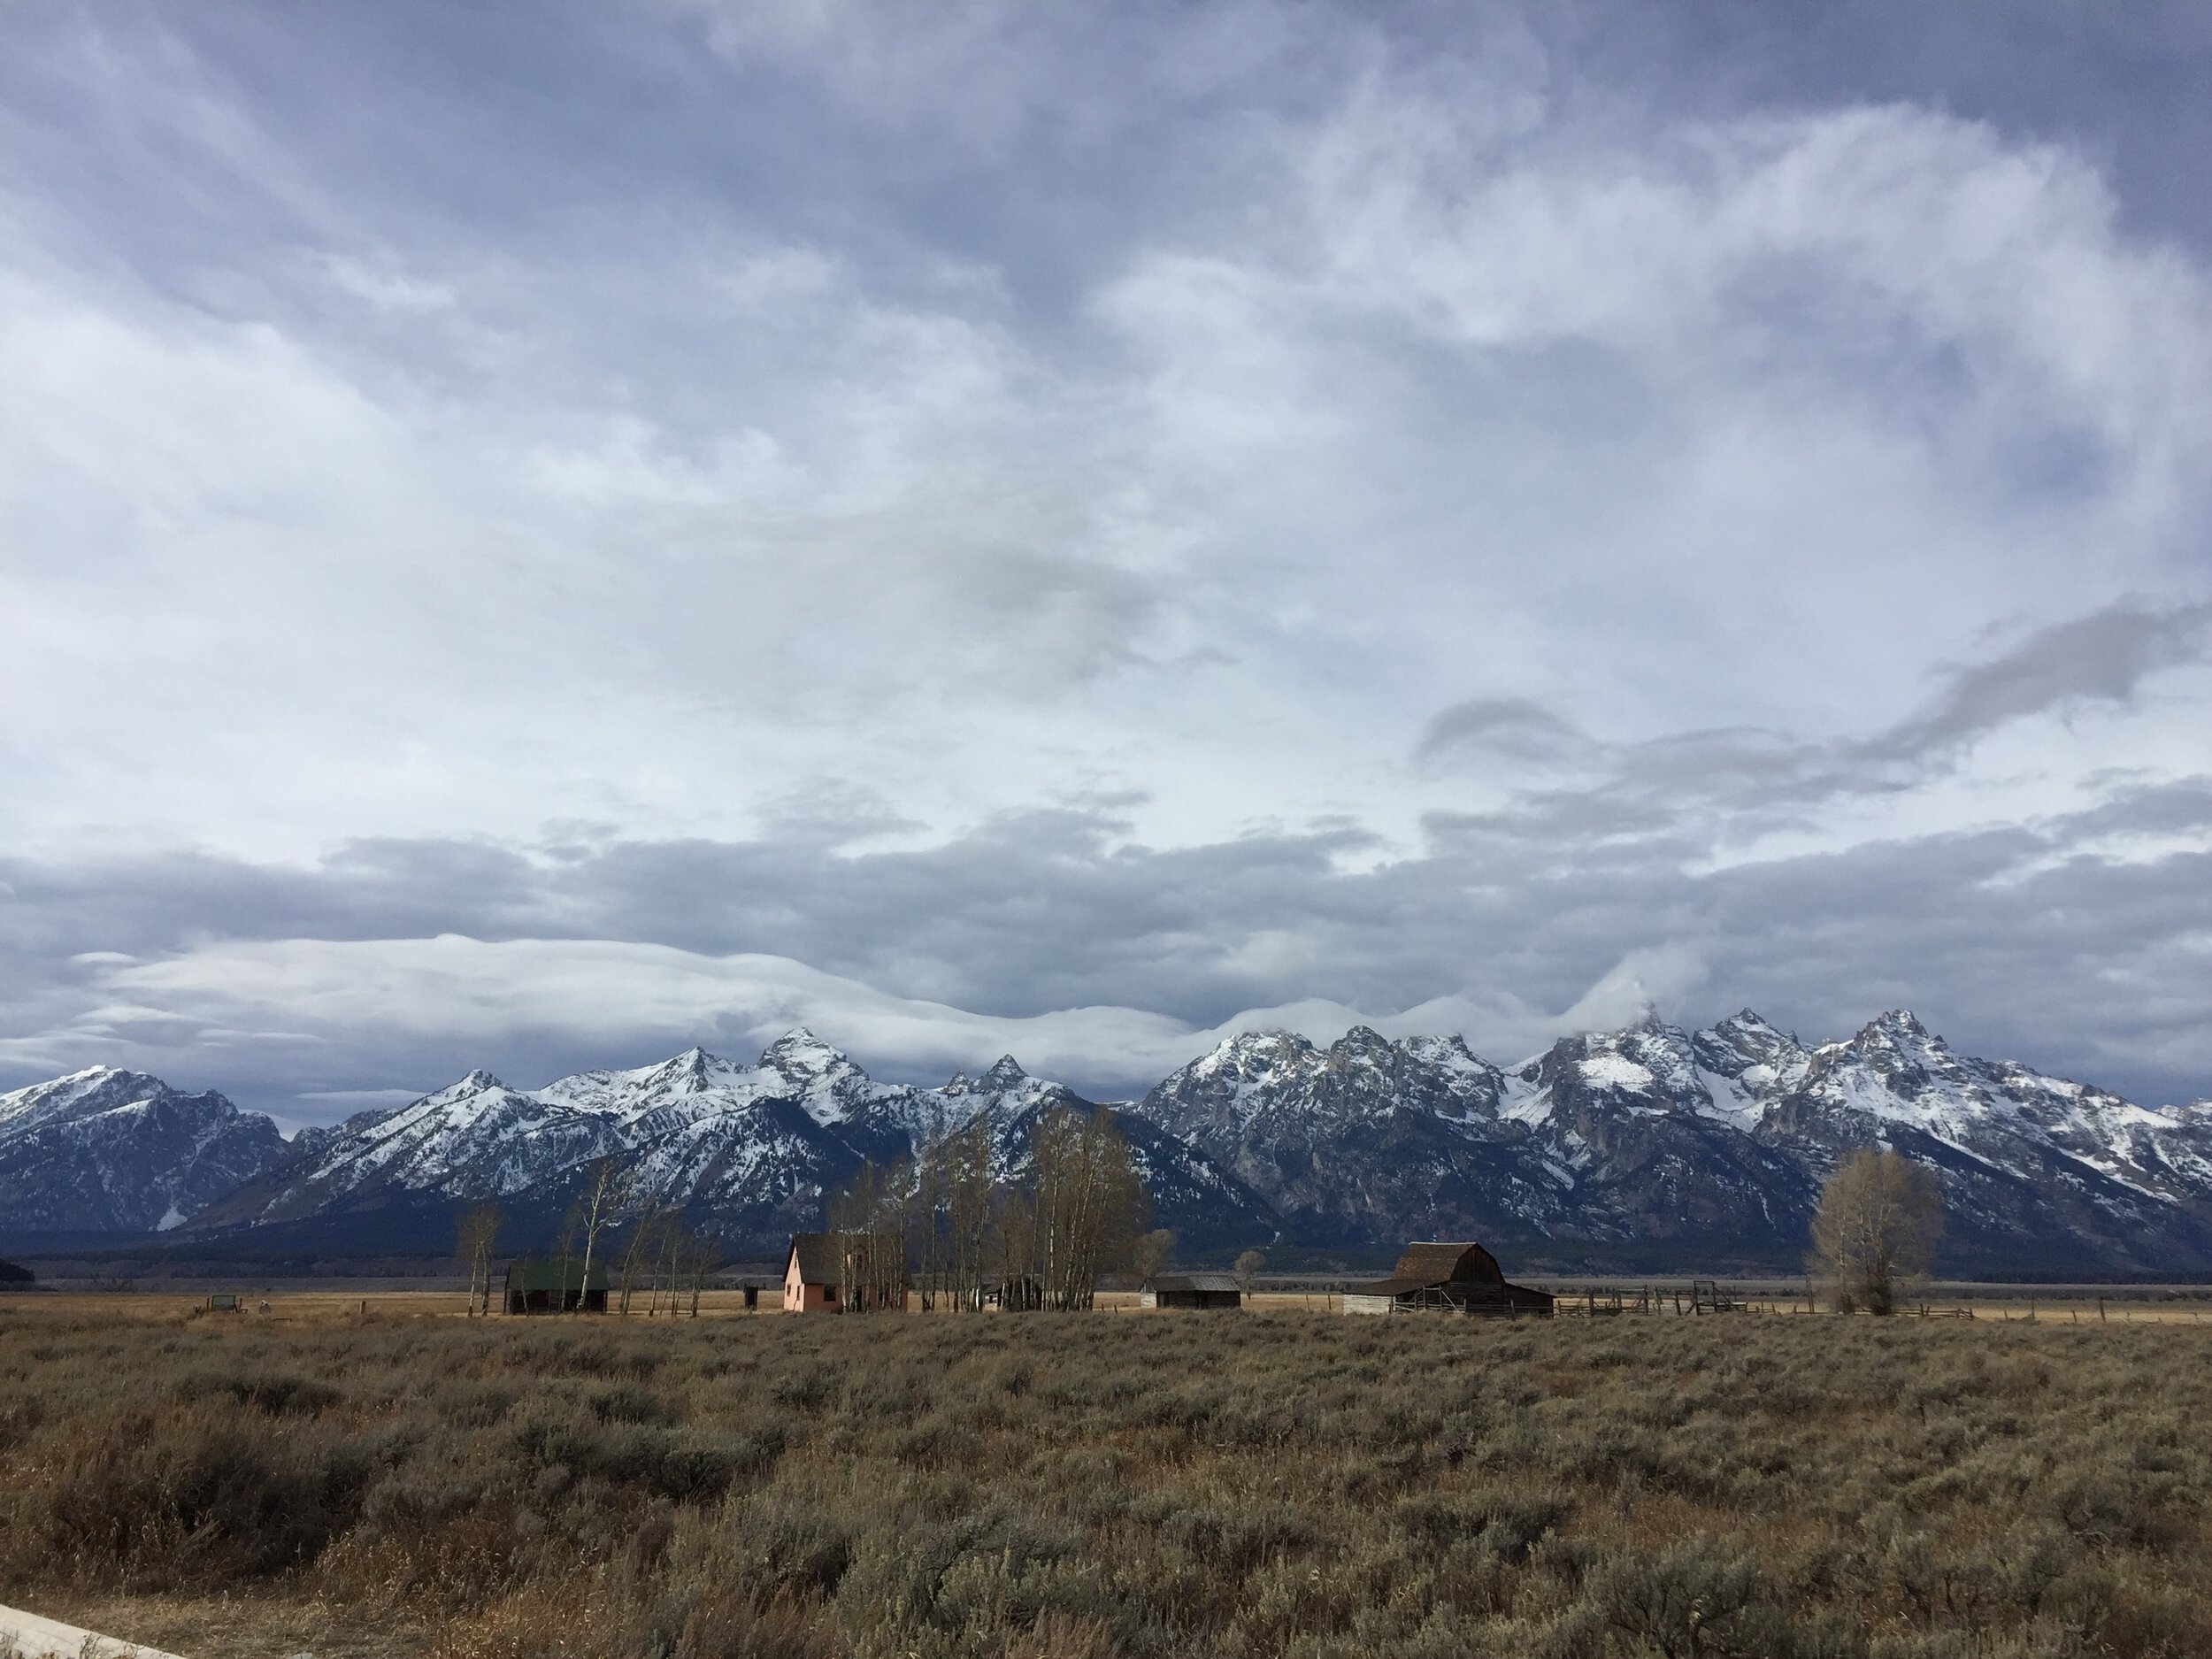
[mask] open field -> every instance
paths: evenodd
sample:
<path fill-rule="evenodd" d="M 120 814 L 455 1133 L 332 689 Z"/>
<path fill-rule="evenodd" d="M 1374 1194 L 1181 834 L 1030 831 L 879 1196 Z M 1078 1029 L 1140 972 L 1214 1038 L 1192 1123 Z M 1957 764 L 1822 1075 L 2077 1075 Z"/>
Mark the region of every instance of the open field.
<path fill-rule="evenodd" d="M 1532 1322 L 1328 1318 L 1301 1314 L 480 1321 L 299 1304 L 288 1317 L 113 1317 L 131 1297 L 0 1302 L 0 1601 L 192 1655 L 1464 1655 L 1816 1656 L 2193 1655 L 2212 1651 L 2211 1331 L 2173 1325 L 1756 1317 Z"/>
<path fill-rule="evenodd" d="M 1916 1317 L 1924 1305 L 1932 1316 L 1951 1317 L 1970 1310 L 1977 1320 L 2070 1324 L 2176 1323 L 2212 1328 L 2212 1293 L 2195 1286 L 2055 1286 L 2047 1287 L 1934 1285 L 1912 1295 L 1902 1317 Z M 279 1324 L 329 1323 L 399 1317 L 465 1317 L 466 1295 L 459 1286 L 334 1290 L 326 1280 L 266 1289 L 236 1288 L 245 1310 L 238 1315 L 200 1316 Z M 55 1286 L 0 1298 L 0 1310 L 29 1317 L 167 1323 L 188 1317 L 206 1301 L 204 1289 L 77 1290 Z M 1340 1312 L 1340 1298 L 1327 1291 L 1282 1291 L 1262 1288 L 1250 1300 L 1258 1312 Z M 699 1301 L 702 1318 L 755 1317 L 780 1311 L 773 1289 L 763 1292 L 761 1306 L 749 1310 L 739 1290 L 708 1290 Z M 1803 1314 L 1804 1290 L 1770 1285 L 1733 1286 L 1756 1314 Z M 1133 1291 L 1102 1291 L 1097 1297 L 1099 1311 L 1159 1317 L 1141 1308 Z M 1563 1317 L 1581 1316 L 1583 1287 L 1571 1282 L 1543 1280 L 1536 1282 L 1557 1293 Z M 631 1315 L 614 1323 L 659 1325 L 662 1317 L 647 1319 L 641 1294 Z M 1666 1281 L 1662 1291 L 1678 1289 L 1686 1307 L 1690 1281 Z"/>

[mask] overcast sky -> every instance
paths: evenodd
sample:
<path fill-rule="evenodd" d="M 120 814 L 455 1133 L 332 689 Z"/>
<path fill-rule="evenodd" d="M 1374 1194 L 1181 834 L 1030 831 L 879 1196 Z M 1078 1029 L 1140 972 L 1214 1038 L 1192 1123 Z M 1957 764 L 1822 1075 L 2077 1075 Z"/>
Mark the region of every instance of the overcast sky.
<path fill-rule="evenodd" d="M 0 1088 L 109 1061 L 311 1122 L 438 1086 L 481 1064 L 519 1086 L 703 1044 L 741 1055 L 803 1020 L 887 1077 L 933 1081 L 1002 1052 L 1102 1094 L 1140 1088 L 1238 1025 L 1458 1032 L 1502 1063 L 1640 1006 L 1696 1024 L 1749 1004 L 1812 1041 L 1909 1004 L 1965 1052 L 2017 1057 L 2162 1104 L 2212 1092 L 2212 17 L 2203 6 L 1010 5 L 55 5 L 15 12 L 0 78 Z"/>

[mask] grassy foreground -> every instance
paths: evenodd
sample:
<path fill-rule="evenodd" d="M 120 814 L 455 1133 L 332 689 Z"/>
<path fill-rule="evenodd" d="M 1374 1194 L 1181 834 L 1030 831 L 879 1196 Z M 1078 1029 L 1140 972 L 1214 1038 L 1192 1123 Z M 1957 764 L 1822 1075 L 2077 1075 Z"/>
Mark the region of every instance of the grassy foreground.
<path fill-rule="evenodd" d="M 1264 1314 L 594 1323 L 400 1319 L 287 1327 L 226 1319 L 128 1325 L 0 1313 L 0 1599 L 192 1655 L 2177 1655 L 2212 1653 L 2212 1332 L 2185 1326 L 2080 1326 L 1755 1317 L 1499 1324 Z"/>

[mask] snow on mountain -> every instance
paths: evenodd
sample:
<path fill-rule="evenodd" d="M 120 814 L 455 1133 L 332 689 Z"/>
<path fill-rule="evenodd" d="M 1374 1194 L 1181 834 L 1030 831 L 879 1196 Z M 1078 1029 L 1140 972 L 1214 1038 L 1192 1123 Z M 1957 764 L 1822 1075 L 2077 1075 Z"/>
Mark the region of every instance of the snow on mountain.
<path fill-rule="evenodd" d="M 1499 1116 L 1506 1084 L 1497 1068 L 1475 1057 L 1457 1036 L 1390 1041 L 1367 1027 L 1355 1027 L 1325 1050 L 1291 1033 L 1238 1034 L 1156 1086 L 1139 1105 L 1138 1114 L 1199 1148 L 1275 1207 L 1286 1232 L 1310 1243 L 1350 1245 L 1385 1236 L 1540 1231 L 1563 1217 L 1571 1179 L 1523 1128 Z"/>
<path fill-rule="evenodd" d="M 103 1065 L 0 1095 L 0 1233 L 139 1233 L 173 1228 L 282 1160 L 287 1148 L 271 1118 L 242 1112 L 219 1093 L 184 1094 L 152 1077 Z"/>
<path fill-rule="evenodd" d="M 1578 1034 L 1502 1074 L 1450 1038 L 1390 1041 L 1358 1028 L 1326 1051 L 1282 1032 L 1236 1036 L 1156 1087 L 1141 1110 L 1204 1150 L 1276 1205 L 1294 1231 L 1309 1240 L 1386 1240 L 1462 1224 L 1555 1260 L 1623 1260 L 1652 1248 L 1704 1261 L 1753 1260 L 1789 1266 L 1801 1255 L 1818 1187 L 1843 1156 L 1864 1144 L 1890 1144 L 1939 1168 L 1951 1200 L 1953 1256 L 1980 1264 L 2129 1271 L 2212 1263 L 2212 1114 L 2146 1111 L 2107 1092 L 2040 1075 L 2020 1064 L 1960 1059 L 1908 1012 L 1886 1013 L 1850 1039 L 1812 1049 L 1748 1010 L 1690 1033 L 1647 1015 L 1621 1031 Z"/>
<path fill-rule="evenodd" d="M 654 1202 L 679 1208 L 729 1239 L 765 1245 L 780 1233 L 819 1225 L 822 1203 L 868 1158 L 884 1164 L 908 1157 L 931 1137 L 989 1113 L 1005 1157 L 1016 1157 L 1036 1118 L 1049 1109 L 1097 1110 L 1064 1086 L 1029 1077 L 1010 1055 L 973 1079 L 960 1075 L 938 1090 L 877 1083 L 847 1056 L 801 1028 L 775 1041 L 750 1067 L 695 1048 L 650 1067 L 578 1073 L 534 1091 L 517 1091 L 481 1071 L 398 1109 L 364 1114 L 315 1138 L 298 1159 L 198 1219 L 202 1230 L 294 1225 L 388 1210 L 414 1222 L 424 1208 L 492 1199 L 540 1220 L 557 1211 L 583 1170 L 601 1156 L 618 1156 Z M 1267 1210 L 1192 1147 L 1133 1120 L 1126 1137 L 1164 1222 L 1209 1237 L 1226 1232 L 1247 1242 L 1272 1232 Z"/>
<path fill-rule="evenodd" d="M 1619 1031 L 1577 1034 L 1504 1072 L 1451 1035 L 1389 1039 L 1360 1026 L 1325 1048 L 1279 1030 L 1237 1034 L 1164 1079 L 1134 1106 L 1116 1109 L 1162 1219 L 1197 1248 L 1279 1239 L 1323 1248 L 1378 1248 L 1410 1236 L 1480 1236 L 1555 1263 L 1795 1264 L 1821 1180 L 1856 1147 L 1887 1144 L 1937 1169 L 1946 1187 L 1949 1260 L 1963 1271 L 2212 1271 L 2212 1102 L 2154 1110 L 2017 1064 L 1960 1057 L 1907 1010 L 1886 1012 L 1849 1038 L 1809 1048 L 1747 1010 L 1694 1033 L 1647 1015 Z M 404 1106 L 303 1134 L 288 1153 L 265 1119 L 244 1118 L 219 1096 L 179 1096 L 155 1079 L 98 1070 L 0 1098 L 0 1225 L 215 1230 L 382 1218 L 388 1231 L 440 1226 L 458 1203 L 495 1198 L 519 1215 L 556 1217 L 582 1171 L 600 1156 L 619 1156 L 652 1193 L 736 1241 L 818 1224 L 823 1202 L 864 1160 L 895 1162 L 936 1134 L 987 1113 L 1002 1164 L 1018 1163 L 1042 1112 L 1099 1110 L 1062 1085 L 1030 1077 L 1011 1056 L 934 1089 L 877 1083 L 851 1058 L 802 1028 L 744 1064 L 695 1048 L 649 1067 L 583 1072 L 523 1091 L 480 1071 Z M 129 1175 L 126 1145 L 167 1173 Z"/>
<path fill-rule="evenodd" d="M 1810 1065 L 1810 1056 L 1793 1036 L 1778 1030 L 1748 1008 L 1692 1035 L 1691 1049 L 1714 1114 L 1748 1130 L 1755 1127 L 1773 1102 L 1798 1087 Z"/>
<path fill-rule="evenodd" d="M 1739 1022 L 1726 1032 L 1689 1034 L 1648 1014 L 1624 1030 L 1564 1038 L 1514 1072 L 1504 1114 L 1529 1134 L 1571 1187 L 1562 1203 L 1567 1214 L 1544 1230 L 1615 1243 L 1632 1240 L 1704 1250 L 1714 1259 L 1778 1258 L 1801 1249 L 1812 1185 L 1804 1171 L 1760 1146 L 1747 1131 L 1759 1109 L 1749 1085 L 1700 1062 L 1749 1071 L 1748 1050 L 1766 1048 L 1763 1030 Z"/>
<path fill-rule="evenodd" d="M 1030 1077 L 1010 1054 L 973 1080 L 959 1075 L 932 1094 L 970 1122 L 983 1115 L 992 1123 L 995 1165 L 1003 1173 L 1016 1173 L 1026 1161 L 1032 1133 L 1041 1118 L 1058 1109 L 1086 1116 L 1101 1110 L 1112 1110 L 1128 1149 L 1131 1164 L 1152 1202 L 1154 1224 L 1176 1231 L 1183 1248 L 1201 1250 L 1270 1243 L 1280 1229 L 1271 1206 L 1199 1147 L 1170 1133 L 1125 1105 L 1092 1103 L 1063 1085 Z"/>

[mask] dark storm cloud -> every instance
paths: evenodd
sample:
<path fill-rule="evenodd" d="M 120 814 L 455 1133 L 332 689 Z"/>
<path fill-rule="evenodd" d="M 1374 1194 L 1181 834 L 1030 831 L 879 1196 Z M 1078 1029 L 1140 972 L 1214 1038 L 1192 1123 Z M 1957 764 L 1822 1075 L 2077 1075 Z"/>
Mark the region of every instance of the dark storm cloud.
<path fill-rule="evenodd" d="M 1711 806 L 1769 820 L 1801 820 L 1801 809 L 1838 798 L 1902 793 L 1955 771 L 1977 743 L 2009 725 L 2034 718 L 2132 707 L 2144 680 L 2163 670 L 2204 660 L 2212 605 L 2151 606 L 2130 601 L 2036 632 L 1993 657 L 1948 670 L 1918 713 L 1869 736 L 1807 743 L 1754 729 L 1694 731 L 1634 744 L 1599 744 L 1558 714 L 1519 698 L 1473 700 L 1445 709 L 1429 721 L 1415 750 L 1417 759 L 1433 760 L 1473 750 L 1579 763 L 1595 774 L 1586 787 L 1531 790 L 1502 811 L 1439 819 L 1456 828 L 1526 836 L 1617 834 L 1659 831 Z"/>
<path fill-rule="evenodd" d="M 1888 842 L 1687 875 L 1673 849 L 1560 860 L 1440 840 L 1431 854 L 1350 873 L 1335 864 L 1340 837 L 1293 835 L 1161 851 L 1116 845 L 1110 818 L 1041 813 L 925 850 L 840 856 L 809 841 L 620 843 L 555 862 L 488 847 L 388 843 L 350 849 L 308 872 L 204 860 L 66 868 L 10 862 L 8 1023 L 42 1038 L 10 1045 L 19 1077 L 69 1046 L 130 1051 L 253 1098 L 436 1084 L 474 1063 L 515 1071 L 526 1081 L 572 1065 L 646 1061 L 692 1037 L 745 1048 L 763 1010 L 739 1005 L 676 1026 L 651 1011 L 653 964 L 605 960 L 603 997 L 618 1011 L 636 1000 L 635 1035 L 618 1044 L 543 1024 L 471 1038 L 418 1030 L 374 996 L 298 1018 L 265 1006 L 263 1041 L 181 995 L 116 999 L 119 958 L 173 963 L 252 940 L 358 940 L 364 983 L 391 972 L 376 953 L 397 932 L 511 941 L 641 941 L 708 960 L 741 951 L 793 957 L 888 994 L 1012 1020 L 1085 1007 L 1172 1011 L 1196 1031 L 1250 1009 L 1317 997 L 1378 1015 L 1425 1002 L 1445 987 L 1494 1014 L 1469 1034 L 1506 1061 L 1628 955 L 1671 949 L 1694 959 L 1695 982 L 1670 1011 L 1709 1016 L 1748 1002 L 1812 1038 L 1841 1034 L 1886 1005 L 1912 1004 L 1968 1050 L 2007 1054 L 2161 1101 L 2203 1094 L 2212 1071 L 2194 992 L 2200 939 L 2212 926 L 2212 861 L 2202 851 L 2128 853 L 2129 837 L 2212 833 L 2212 779 L 2128 790 L 2093 810 L 2033 825 Z M 1141 1087 L 1162 1049 L 1156 1034 L 1133 1054 L 1092 1040 L 1075 1080 L 1108 1092 Z M 928 1072 L 852 1043 L 891 1074 Z M 315 1041 L 306 1050 L 277 1040 L 303 1023 Z"/>

